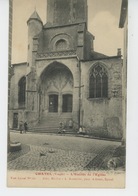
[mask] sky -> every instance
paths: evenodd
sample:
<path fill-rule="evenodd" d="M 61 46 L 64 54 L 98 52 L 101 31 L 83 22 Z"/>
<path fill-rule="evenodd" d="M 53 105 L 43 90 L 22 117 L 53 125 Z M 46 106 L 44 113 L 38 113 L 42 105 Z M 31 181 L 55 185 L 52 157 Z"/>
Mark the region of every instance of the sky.
<path fill-rule="evenodd" d="M 121 4 L 121 0 L 87 0 L 88 2 L 88 29 L 95 37 L 94 46 L 94 50 L 97 52 L 103 53 L 103 54 L 111 56 L 115 56 L 117 54 L 117 50 L 118 48 L 122 48 L 123 50 L 123 30 L 119 28 L 119 23 Z M 27 23 L 26 23 L 28 19 L 34 11 L 35 10 L 35 8 L 38 13 L 44 24 L 46 23 L 46 0 L 13 0 L 13 21 L 12 44 L 12 63 L 16 63 L 25 62 L 27 61 L 27 39 L 28 34 Z"/>

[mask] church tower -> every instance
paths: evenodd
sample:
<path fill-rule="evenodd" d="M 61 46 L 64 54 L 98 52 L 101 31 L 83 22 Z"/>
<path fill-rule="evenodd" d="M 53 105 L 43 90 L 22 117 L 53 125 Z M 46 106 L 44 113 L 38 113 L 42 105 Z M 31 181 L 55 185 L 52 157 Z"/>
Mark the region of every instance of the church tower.
<path fill-rule="evenodd" d="M 79 23 L 86 23 L 87 25 L 87 0 L 47 0 L 47 22 L 51 24 L 53 26 L 63 25 Z"/>
<path fill-rule="evenodd" d="M 32 66 L 32 65 L 33 60 L 32 62 L 33 55 L 32 57 L 33 47 L 33 40 L 34 36 L 35 36 L 41 32 L 43 25 L 43 23 L 41 19 L 36 11 L 34 11 L 32 15 L 30 17 L 27 22 L 28 28 L 28 57 L 27 62 L 29 67 Z"/>
<path fill-rule="evenodd" d="M 44 37 L 45 41 L 42 46 L 37 49 L 41 52 L 39 53 L 57 52 L 61 51 L 61 50 L 65 52 L 73 51 L 78 57 L 78 58 L 82 60 L 90 58 L 90 54 L 93 47 L 93 40 L 94 38 L 92 34 L 88 33 L 87 28 L 87 14 L 88 16 L 87 9 L 87 0 L 47 0 L 47 22 L 44 26 Z"/>

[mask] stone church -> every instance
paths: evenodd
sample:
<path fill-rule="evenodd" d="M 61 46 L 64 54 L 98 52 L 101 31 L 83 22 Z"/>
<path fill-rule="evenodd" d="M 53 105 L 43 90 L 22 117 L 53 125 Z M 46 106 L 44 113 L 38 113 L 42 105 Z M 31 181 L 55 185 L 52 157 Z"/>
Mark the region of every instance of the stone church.
<path fill-rule="evenodd" d="M 87 133 L 97 137 L 122 138 L 122 63 L 120 48 L 115 56 L 109 56 L 99 53 L 94 50 L 94 41 L 95 37 L 88 30 L 88 13 L 87 0 L 47 0 L 47 22 L 44 24 L 36 11 L 31 15 L 27 22 L 28 28 L 28 58 L 26 63 L 12 64 L 14 73 L 11 79 L 10 108 L 10 118 L 9 120 L 10 128 L 18 130 L 20 121 L 27 122 L 30 130 L 38 132 L 53 132 L 58 129 L 60 121 L 64 123 L 66 130 L 76 132 L 80 127 L 84 127 Z M 69 123 L 72 123 L 72 130 L 69 129 Z"/>

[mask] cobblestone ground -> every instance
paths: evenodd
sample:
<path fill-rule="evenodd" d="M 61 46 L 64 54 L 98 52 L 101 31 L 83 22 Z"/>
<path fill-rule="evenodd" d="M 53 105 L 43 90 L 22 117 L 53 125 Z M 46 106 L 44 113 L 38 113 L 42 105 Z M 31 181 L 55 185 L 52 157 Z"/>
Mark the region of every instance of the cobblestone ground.
<path fill-rule="evenodd" d="M 9 170 L 28 170 L 51 171 L 80 171 L 88 169 L 89 170 L 94 168 L 90 167 L 86 167 L 94 164 L 91 164 L 95 157 L 103 151 L 106 151 L 106 147 L 108 149 L 117 147 L 121 144 L 118 142 L 98 140 L 85 138 L 67 136 L 57 135 L 34 134 L 26 133 L 28 134 L 11 133 L 11 141 L 18 141 L 22 143 L 22 145 L 26 145 L 30 147 L 30 150 L 23 153 L 23 149 L 19 152 L 9 154 L 9 158 L 8 167 Z"/>

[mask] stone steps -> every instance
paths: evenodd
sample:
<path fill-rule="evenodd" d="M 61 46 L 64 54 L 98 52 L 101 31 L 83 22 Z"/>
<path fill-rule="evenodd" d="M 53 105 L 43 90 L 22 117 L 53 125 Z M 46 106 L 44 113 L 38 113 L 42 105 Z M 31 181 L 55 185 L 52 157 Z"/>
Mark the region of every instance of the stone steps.
<path fill-rule="evenodd" d="M 46 133 L 53 133 L 57 134 L 59 129 L 57 128 L 59 127 L 36 127 L 28 131 L 33 132 Z M 76 134 L 76 132 L 75 131 L 71 129 L 72 130 L 67 129 L 64 134 Z"/>
<path fill-rule="evenodd" d="M 58 127 L 37 127 L 33 128 L 33 131 L 39 132 L 50 133 L 57 133 L 58 131 Z"/>
<path fill-rule="evenodd" d="M 52 132 L 50 133 L 54 132 L 58 132 L 59 126 L 61 121 L 62 122 L 63 122 L 65 127 L 68 127 L 68 122 L 71 118 L 70 115 L 56 116 L 58 115 L 53 114 L 53 115 L 51 114 L 49 115 L 43 115 L 40 121 L 33 129 L 35 131 L 37 131 Z"/>

